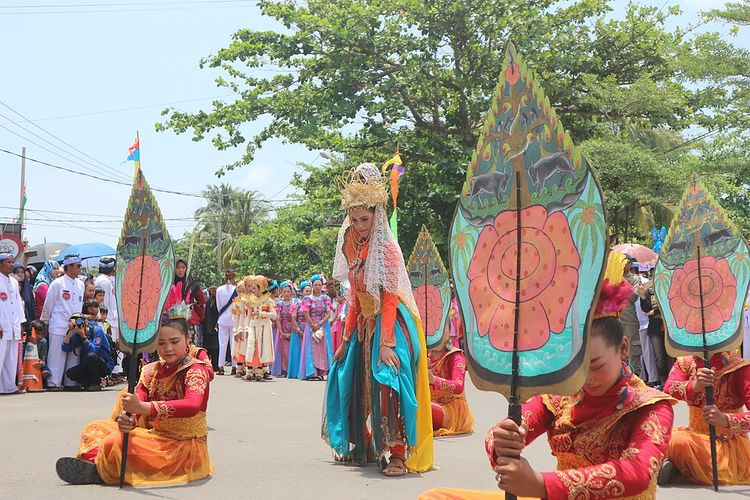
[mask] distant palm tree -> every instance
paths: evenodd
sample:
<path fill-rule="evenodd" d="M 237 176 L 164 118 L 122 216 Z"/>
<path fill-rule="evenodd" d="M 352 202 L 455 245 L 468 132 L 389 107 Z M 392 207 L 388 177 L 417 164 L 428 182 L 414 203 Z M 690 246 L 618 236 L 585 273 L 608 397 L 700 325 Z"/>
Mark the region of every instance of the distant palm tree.
<path fill-rule="evenodd" d="M 217 244 L 221 241 L 221 267 L 227 267 L 232 260 L 241 260 L 244 256 L 237 237 L 250 234 L 257 225 L 268 218 L 269 206 L 267 202 L 261 198 L 257 191 L 238 189 L 226 183 L 220 185 L 208 185 L 202 194 L 207 200 L 206 206 L 198 208 L 194 214 L 197 222 L 196 227 L 200 235 L 201 240 Z M 218 237 L 219 223 L 221 227 L 221 238 Z"/>

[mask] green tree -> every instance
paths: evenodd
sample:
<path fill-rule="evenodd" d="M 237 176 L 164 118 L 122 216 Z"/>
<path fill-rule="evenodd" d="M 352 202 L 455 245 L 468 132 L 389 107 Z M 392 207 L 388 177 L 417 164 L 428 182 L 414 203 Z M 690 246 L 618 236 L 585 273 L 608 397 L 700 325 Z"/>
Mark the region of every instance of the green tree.
<path fill-rule="evenodd" d="M 196 210 L 194 215 L 197 221 L 197 228 L 201 243 L 214 245 L 215 253 L 219 251 L 218 243 L 221 242 L 221 259 L 222 267 L 227 267 L 230 262 L 242 259 L 244 255 L 238 238 L 251 233 L 257 225 L 267 219 L 269 214 L 269 206 L 256 191 L 239 189 L 224 183 L 220 185 L 210 185 L 202 192 L 207 201 L 206 205 Z M 217 234 L 221 226 L 221 240 Z M 219 258 L 217 253 L 215 259 Z"/>
<path fill-rule="evenodd" d="M 246 145 L 244 156 L 228 168 L 250 162 L 257 147 L 270 137 L 280 137 L 317 149 L 373 154 L 376 150 L 384 160 L 398 140 L 411 163 L 429 161 L 457 146 L 462 164 L 475 144 L 477 131 L 485 115 L 503 55 L 501 48 L 512 38 L 529 64 L 539 75 L 549 98 L 577 140 L 589 138 L 603 122 L 632 119 L 682 129 L 693 110 L 701 106 L 700 94 L 676 82 L 675 57 L 691 48 L 683 43 L 683 31 L 667 32 L 663 26 L 670 14 L 659 9 L 630 5 L 623 20 L 606 20 L 610 2 L 603 0 L 525 2 L 518 0 L 465 1 L 439 0 L 427 3 L 404 3 L 391 0 L 314 0 L 305 4 L 265 1 L 260 3 L 263 14 L 287 26 L 291 32 L 281 33 L 243 29 L 234 34 L 232 43 L 200 64 L 225 71 L 216 83 L 242 95 L 235 103 L 215 102 L 212 112 L 184 113 L 166 109 L 167 121 L 159 126 L 180 133 L 190 130 L 197 141 L 219 128 L 212 141 L 218 149 Z M 602 110 L 587 99 L 592 81 L 627 88 L 643 81 L 657 82 L 656 88 L 677 96 L 655 101 L 661 104 L 655 113 L 646 106 Z M 238 125 L 270 115 L 270 122 L 259 134 L 248 140 Z M 279 74 L 258 76 L 255 68 L 278 70 Z"/>
<path fill-rule="evenodd" d="M 286 27 L 282 32 L 242 29 L 234 34 L 229 45 L 201 61 L 201 66 L 221 71 L 216 84 L 237 93 L 235 102 L 214 102 L 211 109 L 188 113 L 169 108 L 157 129 L 191 134 L 196 141 L 209 138 L 218 150 L 244 147 L 240 157 L 217 173 L 249 163 L 266 140 L 276 138 L 339 154 L 328 166 L 307 168 L 308 179 L 296 179 L 304 196 L 324 205 L 296 204 L 289 212 L 320 225 L 335 217 L 335 175 L 363 161 L 384 162 L 399 144 L 407 171 L 401 182 L 400 209 L 401 240 L 406 254 L 422 223 L 426 223 L 446 259 L 447 231 L 461 184 L 496 82 L 506 41 L 513 40 L 577 144 L 593 141 L 586 148 L 605 185 L 620 232 L 642 233 L 641 226 L 675 201 L 675 186 L 690 168 L 703 145 L 698 141 L 684 145 L 683 131 L 699 128 L 705 134 L 747 129 L 748 56 L 725 36 L 710 31 L 697 35 L 696 28 L 713 19 L 734 23 L 743 12 L 730 5 L 723 11 L 711 13 L 696 25 L 667 29 L 667 24 L 680 10 L 629 5 L 621 19 L 609 18 L 611 0 L 546 0 L 531 3 L 520 0 L 398 2 L 391 0 L 311 0 L 301 3 L 278 0 L 262 0 L 259 5 L 264 15 Z M 625 196 L 616 182 L 626 178 L 629 167 L 644 175 L 637 196 Z M 262 223 L 262 227 L 290 228 L 307 238 L 310 232 L 278 214 L 277 220 Z M 247 137 L 242 124 L 261 120 L 265 127 L 258 133 Z M 243 237 L 248 260 L 256 247 L 247 246 L 254 237 Z M 295 270 L 289 263 L 280 268 Z"/>

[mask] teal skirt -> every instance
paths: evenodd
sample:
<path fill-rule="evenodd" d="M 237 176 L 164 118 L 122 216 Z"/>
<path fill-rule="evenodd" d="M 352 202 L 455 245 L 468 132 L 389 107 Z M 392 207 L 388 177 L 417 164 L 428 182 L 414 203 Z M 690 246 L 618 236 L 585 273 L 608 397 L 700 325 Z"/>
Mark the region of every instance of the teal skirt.
<path fill-rule="evenodd" d="M 417 400 L 415 390 L 420 349 L 418 328 L 407 308 L 399 303 L 394 331 L 396 346 L 394 350 L 400 361 L 400 370 L 378 363 L 381 329 L 381 316 L 377 315 L 374 331 L 363 334 L 363 342 L 359 342 L 357 329 L 353 332 L 343 360 L 332 364 L 327 384 L 323 421 L 323 436 L 338 457 L 362 464 L 367 462 L 367 452 L 370 447 L 380 456 L 387 449 L 394 445 L 415 446 L 417 439 Z M 367 427 L 368 416 L 372 422 L 387 424 Z M 369 401 L 363 400 L 369 393 Z"/>

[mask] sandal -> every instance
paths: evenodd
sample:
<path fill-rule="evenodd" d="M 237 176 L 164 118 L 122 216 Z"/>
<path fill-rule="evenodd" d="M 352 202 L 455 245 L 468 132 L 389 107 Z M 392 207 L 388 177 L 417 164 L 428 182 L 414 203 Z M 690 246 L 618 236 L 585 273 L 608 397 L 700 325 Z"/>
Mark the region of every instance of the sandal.
<path fill-rule="evenodd" d="M 387 477 L 398 477 L 405 476 L 408 472 L 404 464 L 403 458 L 399 457 L 391 457 L 391 461 L 389 463 L 382 471 L 383 475 Z M 398 464 L 394 464 L 393 461 L 398 460 L 402 463 Z"/>

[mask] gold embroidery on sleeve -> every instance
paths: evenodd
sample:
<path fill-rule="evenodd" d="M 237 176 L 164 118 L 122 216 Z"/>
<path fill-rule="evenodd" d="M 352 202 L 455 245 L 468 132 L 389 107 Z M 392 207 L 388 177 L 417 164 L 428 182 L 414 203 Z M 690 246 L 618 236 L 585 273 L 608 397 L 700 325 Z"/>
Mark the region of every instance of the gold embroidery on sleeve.
<path fill-rule="evenodd" d="M 640 428 L 649 438 L 654 444 L 659 445 L 663 443 L 667 430 L 660 422 L 655 412 L 651 411 L 646 420 L 641 424 Z"/>
<path fill-rule="evenodd" d="M 739 435 L 741 436 L 746 434 L 750 428 L 750 413 L 747 414 L 729 415 L 728 416 L 729 427 L 735 436 Z"/>
<path fill-rule="evenodd" d="M 676 396 L 683 400 L 687 398 L 687 384 L 691 382 L 685 381 L 683 382 L 675 382 L 671 384 L 669 391 L 670 395 Z"/>
<path fill-rule="evenodd" d="M 625 491 L 624 484 L 616 479 L 616 469 L 610 464 L 603 464 L 598 466 L 586 469 L 573 469 L 562 471 L 557 471 L 556 473 L 568 490 L 568 499 L 573 500 L 587 500 L 591 498 L 604 497 L 619 497 L 623 495 Z"/>
<path fill-rule="evenodd" d="M 153 404 L 157 412 L 156 419 L 164 419 L 172 417 L 175 413 L 176 410 L 174 406 L 164 401 L 154 401 Z"/>
<path fill-rule="evenodd" d="M 187 373 L 185 377 L 185 384 L 187 388 L 202 395 L 204 394 L 208 386 L 208 376 L 203 370 L 199 369 L 190 369 Z"/>

